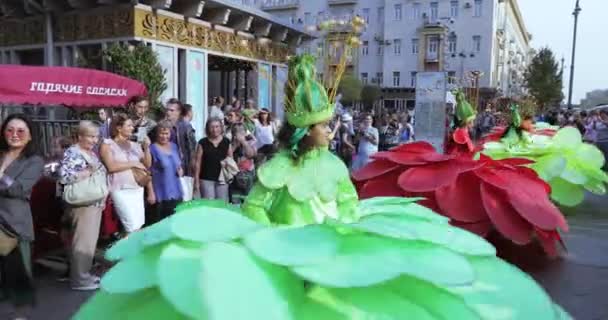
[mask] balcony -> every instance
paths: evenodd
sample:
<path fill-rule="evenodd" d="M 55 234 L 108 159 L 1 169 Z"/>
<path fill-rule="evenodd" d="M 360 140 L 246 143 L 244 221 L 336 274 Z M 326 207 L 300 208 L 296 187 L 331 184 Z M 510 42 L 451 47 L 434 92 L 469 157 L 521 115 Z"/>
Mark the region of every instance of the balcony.
<path fill-rule="evenodd" d="M 358 1 L 356 0 L 328 0 L 327 2 L 329 6 L 342 5 L 354 5 L 358 3 Z"/>
<path fill-rule="evenodd" d="M 262 10 L 267 11 L 272 11 L 287 10 L 298 9 L 300 2 L 299 0 L 266 0 L 261 7 Z"/>

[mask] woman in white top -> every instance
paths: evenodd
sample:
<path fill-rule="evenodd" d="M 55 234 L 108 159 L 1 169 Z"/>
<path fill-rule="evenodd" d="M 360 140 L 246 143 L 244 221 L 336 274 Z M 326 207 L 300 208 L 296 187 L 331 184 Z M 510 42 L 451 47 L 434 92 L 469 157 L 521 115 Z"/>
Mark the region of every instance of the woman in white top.
<path fill-rule="evenodd" d="M 275 137 L 277 133 L 277 127 L 274 122 L 272 118 L 268 109 L 263 108 L 259 111 L 257 120 L 255 123 L 255 136 L 257 143 L 257 153 L 258 151 L 257 164 L 259 165 L 264 162 L 267 158 L 271 156 L 274 152 Z"/>
<path fill-rule="evenodd" d="M 358 133 L 359 141 L 358 151 L 355 159 L 353 163 L 353 170 L 357 170 L 363 167 L 371 161 L 370 156 L 378 152 L 379 136 L 378 129 L 372 126 L 373 122 L 373 119 L 371 115 L 364 115 L 362 125 Z"/>

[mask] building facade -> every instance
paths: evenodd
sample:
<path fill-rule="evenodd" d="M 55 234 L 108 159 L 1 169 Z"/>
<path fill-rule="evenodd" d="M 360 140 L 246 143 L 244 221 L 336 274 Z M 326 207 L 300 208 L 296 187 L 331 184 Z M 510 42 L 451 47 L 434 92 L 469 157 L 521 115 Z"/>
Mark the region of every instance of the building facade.
<path fill-rule="evenodd" d="M 348 19 L 356 14 L 363 17 L 369 25 L 361 36 L 362 42 L 354 70 L 363 83 L 375 84 L 383 88 L 385 103 L 398 106 L 404 105 L 413 106 L 417 72 L 442 71 L 447 73 L 452 85 L 466 87 L 479 87 L 482 95 L 488 98 L 499 96 L 513 97 L 524 94 L 523 74 L 530 57 L 530 36 L 526 28 L 516 0 L 241 0 L 244 5 L 255 6 L 274 15 L 286 23 L 307 28 L 327 19 Z M 302 45 L 301 50 L 322 55 L 324 38 L 320 37 Z M 475 70 L 478 77 L 470 76 Z"/>
<path fill-rule="evenodd" d="M 115 44 L 135 45 L 142 44 L 152 47 L 158 54 L 160 64 L 165 70 L 167 89 L 162 95 L 163 102 L 172 97 L 177 97 L 193 106 L 197 134 L 202 134 L 208 111 L 209 100 L 215 96 L 223 96 L 228 100 L 231 96 L 256 100 L 260 106 L 275 111 L 281 116 L 283 99 L 283 86 L 287 78 L 287 58 L 296 52 L 297 46 L 310 35 L 299 26 L 287 24 L 266 12 L 228 0 L 109 0 L 29 0 L 25 1 L 0 1 L 0 63 L 11 64 L 84 67 L 109 70 L 108 62 L 102 57 L 103 50 Z"/>

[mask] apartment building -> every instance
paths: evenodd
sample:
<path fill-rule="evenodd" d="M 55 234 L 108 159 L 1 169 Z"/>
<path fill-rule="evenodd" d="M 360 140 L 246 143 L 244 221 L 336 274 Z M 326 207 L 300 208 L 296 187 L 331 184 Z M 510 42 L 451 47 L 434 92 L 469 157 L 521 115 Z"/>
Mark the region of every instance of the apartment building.
<path fill-rule="evenodd" d="M 497 96 L 517 97 L 525 93 L 523 74 L 530 59 L 531 50 L 530 45 L 531 36 L 527 30 L 516 0 L 240 0 L 243 5 L 255 6 L 281 19 L 286 23 L 307 28 L 327 19 L 348 19 L 355 15 L 363 17 L 369 25 L 360 37 L 363 43 L 353 64 L 352 69 L 364 83 L 375 84 L 383 88 L 385 102 L 397 106 L 413 104 L 417 73 L 425 71 L 446 71 L 453 86 L 474 87 L 471 74 L 476 71 L 481 75 L 477 81 L 482 97 L 491 98 Z M 320 37 L 315 40 L 303 43 L 299 51 L 322 55 L 327 53 L 322 50 L 327 39 Z"/>

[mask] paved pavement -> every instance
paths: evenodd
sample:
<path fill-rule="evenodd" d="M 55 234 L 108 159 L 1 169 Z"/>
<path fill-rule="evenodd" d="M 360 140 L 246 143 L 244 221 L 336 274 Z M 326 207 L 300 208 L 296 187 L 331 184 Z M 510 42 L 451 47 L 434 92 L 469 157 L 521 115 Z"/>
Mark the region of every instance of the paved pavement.
<path fill-rule="evenodd" d="M 569 218 L 571 232 L 564 237 L 569 252 L 562 258 L 551 260 L 538 257 L 543 256 L 537 247 L 513 250 L 507 249 L 503 251 L 504 258 L 514 263 L 534 277 L 549 292 L 551 296 L 578 320 L 608 320 L 608 251 L 608 197 L 588 196 L 584 204 L 576 208 L 577 215 Z M 39 287 L 39 305 L 32 311 L 31 320 L 60 320 L 69 319 L 83 302 L 89 297 L 91 293 L 71 291 L 66 284 L 54 281 L 58 272 L 43 269 L 37 272 Z M 0 304 L 0 316 L 7 308 L 7 304 Z"/>

